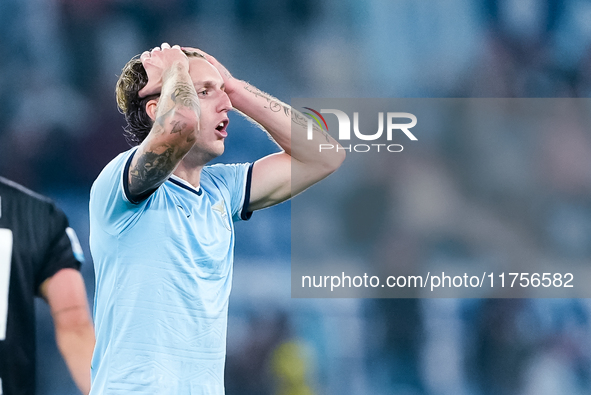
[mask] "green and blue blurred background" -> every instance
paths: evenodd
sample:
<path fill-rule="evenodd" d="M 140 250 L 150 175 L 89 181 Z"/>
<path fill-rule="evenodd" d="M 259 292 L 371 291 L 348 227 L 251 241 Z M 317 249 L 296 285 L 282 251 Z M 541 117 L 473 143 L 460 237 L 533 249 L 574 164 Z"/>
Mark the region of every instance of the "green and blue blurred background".
<path fill-rule="evenodd" d="M 289 103 L 295 97 L 589 97 L 591 90 L 591 0 L 368 0 L 216 0 L 0 0 L 0 174 L 54 199 L 66 211 L 84 246 L 87 261 L 83 269 L 91 304 L 94 285 L 92 261 L 88 248 L 88 198 L 91 184 L 104 165 L 118 153 L 128 148 L 122 135 L 123 118 L 115 106 L 114 85 L 121 68 L 133 56 L 164 42 L 199 47 L 219 59 L 234 75 Z M 248 223 L 238 224 L 234 287 L 230 309 L 226 378 L 227 395 L 276 394 L 526 395 L 585 394 L 591 393 L 591 302 L 578 299 L 290 299 L 290 203 L 256 213 Z M 519 236 L 559 257 L 591 262 L 591 130 L 566 129 L 560 135 L 518 136 L 500 133 L 456 140 L 454 133 L 439 135 L 428 157 L 410 157 L 397 172 L 415 172 L 424 183 L 400 186 L 400 201 L 415 202 L 413 192 L 451 190 L 470 198 L 472 215 L 497 217 L 499 226 L 487 229 L 486 237 L 504 240 Z M 430 200 L 420 200 L 425 216 L 405 217 L 388 243 L 401 261 L 414 259 L 428 234 L 433 254 L 461 261 L 482 259 L 467 233 L 443 238 L 431 237 L 448 224 Z M 38 334 L 39 353 L 38 394 L 76 394 L 76 390 L 54 345 L 51 318 L 45 306 L 39 301 Z M 263 132 L 233 113 L 223 162 L 252 161 L 276 149 Z M 533 179 L 546 181 L 554 193 L 548 200 L 530 200 L 537 190 Z"/>

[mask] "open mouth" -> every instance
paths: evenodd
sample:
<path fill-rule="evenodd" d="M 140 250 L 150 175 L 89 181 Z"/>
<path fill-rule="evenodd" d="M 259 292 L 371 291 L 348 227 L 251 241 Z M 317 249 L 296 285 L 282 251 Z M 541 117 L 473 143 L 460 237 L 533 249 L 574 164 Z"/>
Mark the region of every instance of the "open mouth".
<path fill-rule="evenodd" d="M 224 120 L 217 125 L 215 129 L 223 135 L 223 137 L 226 137 L 227 135 L 226 129 L 229 122 L 228 120 Z"/>

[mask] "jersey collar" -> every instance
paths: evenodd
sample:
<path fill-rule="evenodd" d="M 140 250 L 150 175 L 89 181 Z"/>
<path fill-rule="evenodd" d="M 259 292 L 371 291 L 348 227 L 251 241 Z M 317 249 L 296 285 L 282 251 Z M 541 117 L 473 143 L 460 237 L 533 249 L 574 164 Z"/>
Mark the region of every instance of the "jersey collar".
<path fill-rule="evenodd" d="M 202 193 L 202 189 L 200 186 L 197 189 L 193 187 L 190 183 L 179 177 L 173 174 L 171 174 L 169 178 L 169 180 L 175 184 L 192 192 L 198 195 L 199 197 Z"/>

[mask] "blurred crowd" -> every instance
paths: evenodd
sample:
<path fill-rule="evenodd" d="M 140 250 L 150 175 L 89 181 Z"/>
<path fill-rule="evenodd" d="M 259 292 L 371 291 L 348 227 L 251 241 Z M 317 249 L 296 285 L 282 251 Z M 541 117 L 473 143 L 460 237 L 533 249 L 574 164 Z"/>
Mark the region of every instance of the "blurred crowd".
<path fill-rule="evenodd" d="M 200 47 L 220 60 L 233 74 L 288 103 L 295 97 L 588 97 L 591 92 L 591 2 L 584 0 L 444 0 L 433 2 L 374 0 L 216 0 L 1 0 L 0 13 L 0 174 L 55 199 L 65 210 L 81 238 L 88 259 L 83 272 L 90 292 L 94 289 L 91 257 L 88 251 L 87 203 L 91 184 L 108 160 L 128 147 L 122 135 L 124 120 L 115 105 L 114 86 L 121 68 L 132 57 L 163 42 Z M 529 395 L 584 394 L 591 390 L 591 303 L 577 299 L 411 299 L 291 300 L 289 292 L 290 234 L 290 203 L 255 214 L 250 223 L 237 225 L 236 286 L 231 300 L 226 381 L 228 395 L 273 394 Z M 392 237 L 373 253 L 396 255 L 400 261 L 479 261 L 490 256 L 479 247 L 488 239 L 530 246 L 519 255 L 537 251 L 561 259 L 591 261 L 591 134 L 588 128 L 556 126 L 562 133 L 512 134 L 494 127 L 488 133 L 459 135 L 451 129 L 436 136 L 434 145 L 402 158 L 391 185 L 364 185 L 378 198 L 393 199 L 401 220 L 383 225 L 393 228 Z M 235 113 L 232 117 L 223 162 L 251 161 L 276 149 L 262 132 Z M 76 393 L 51 341 L 51 333 L 39 336 L 39 394 Z M 496 218 L 499 226 L 474 235 L 467 224 L 470 219 Z M 455 213 L 468 216 L 463 228 L 451 217 L 448 204 L 455 195 L 462 197 Z M 51 327 L 47 312 L 40 308 L 40 328 Z M 415 198 L 432 193 L 443 198 L 436 203 Z"/>

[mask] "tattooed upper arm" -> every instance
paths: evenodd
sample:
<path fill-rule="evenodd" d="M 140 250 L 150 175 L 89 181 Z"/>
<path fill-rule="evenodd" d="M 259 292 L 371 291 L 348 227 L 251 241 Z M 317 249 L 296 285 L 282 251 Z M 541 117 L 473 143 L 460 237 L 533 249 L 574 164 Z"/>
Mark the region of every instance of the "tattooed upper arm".
<path fill-rule="evenodd" d="M 129 174 L 128 185 L 132 200 L 150 190 L 155 189 L 160 186 L 174 169 L 175 165 L 172 160 L 174 149 L 170 147 L 161 153 L 151 152 L 140 152 L 136 151 L 137 158 L 134 159 L 129 169 Z"/>
<path fill-rule="evenodd" d="M 128 188 L 132 198 L 141 196 L 147 192 L 158 188 L 170 175 L 192 146 L 196 138 L 193 129 L 198 128 L 198 124 L 182 116 L 172 114 L 170 118 L 155 123 L 151 132 L 135 153 L 129 169 Z"/>

